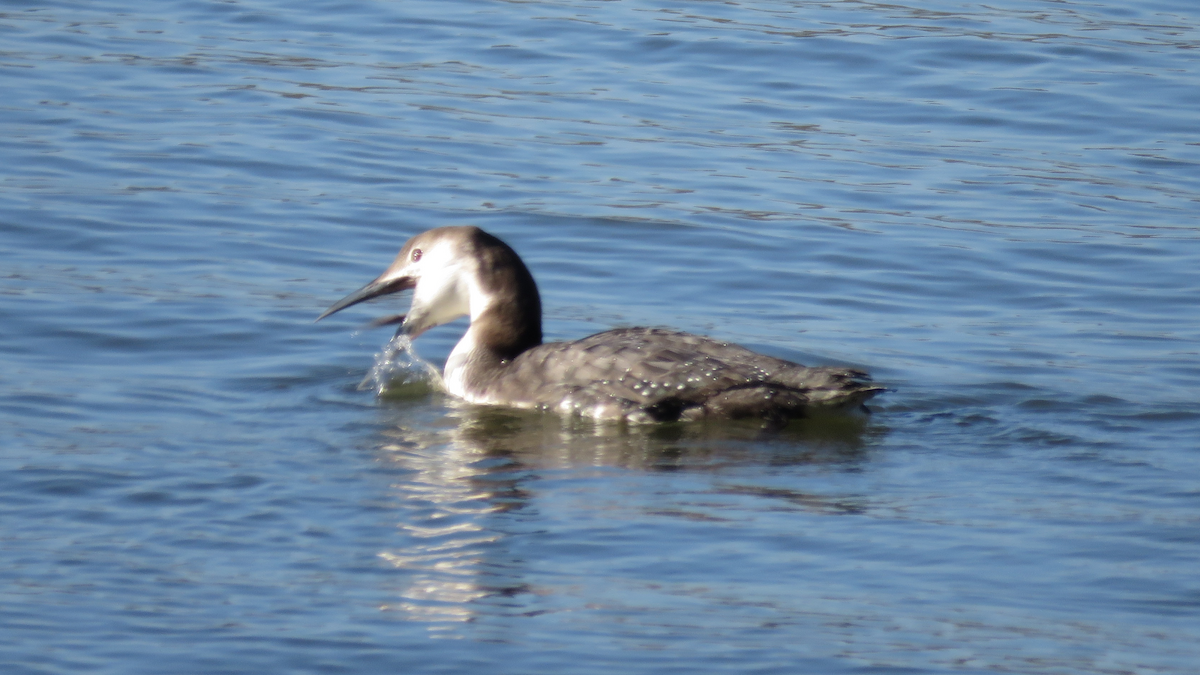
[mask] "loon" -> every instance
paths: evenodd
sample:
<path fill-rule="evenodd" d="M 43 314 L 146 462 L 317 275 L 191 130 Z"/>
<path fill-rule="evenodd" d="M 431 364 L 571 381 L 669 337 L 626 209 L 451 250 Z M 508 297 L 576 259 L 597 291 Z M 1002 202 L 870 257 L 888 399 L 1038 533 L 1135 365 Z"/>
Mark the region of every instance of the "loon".
<path fill-rule="evenodd" d="M 885 389 L 869 384 L 866 372 L 840 367 L 807 367 L 702 336 L 656 328 L 619 328 L 571 342 L 543 343 L 541 299 L 533 277 L 515 251 L 499 239 L 474 226 L 439 227 L 412 237 L 381 276 L 332 305 L 317 320 L 368 299 L 413 289 L 410 312 L 374 321 L 372 325 L 401 324 L 397 332 L 415 338 L 431 328 L 469 315 L 470 325 L 445 362 L 444 383 L 449 393 L 471 403 L 557 411 L 604 420 L 622 420 L 635 423 L 697 420 L 703 418 L 756 418 L 779 424 L 819 410 L 838 411 L 866 410 L 863 403 Z"/>

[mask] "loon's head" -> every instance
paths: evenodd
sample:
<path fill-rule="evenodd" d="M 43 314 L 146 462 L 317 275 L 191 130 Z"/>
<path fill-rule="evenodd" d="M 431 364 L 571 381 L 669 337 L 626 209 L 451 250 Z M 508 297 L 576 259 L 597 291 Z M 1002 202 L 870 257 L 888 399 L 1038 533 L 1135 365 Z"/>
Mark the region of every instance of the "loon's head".
<path fill-rule="evenodd" d="M 369 299 L 410 289 L 414 291 L 411 307 L 407 315 L 379 321 L 379 325 L 402 321 L 400 331 L 413 337 L 462 316 L 470 316 L 473 324 L 483 315 L 489 317 L 484 323 L 502 333 L 490 338 L 502 353 L 541 342 L 541 312 L 538 291 L 530 273 L 515 252 L 502 241 L 474 226 L 439 227 L 422 233 L 408 240 L 394 261 L 379 277 L 337 302 L 318 317 L 318 321 L 336 312 Z"/>

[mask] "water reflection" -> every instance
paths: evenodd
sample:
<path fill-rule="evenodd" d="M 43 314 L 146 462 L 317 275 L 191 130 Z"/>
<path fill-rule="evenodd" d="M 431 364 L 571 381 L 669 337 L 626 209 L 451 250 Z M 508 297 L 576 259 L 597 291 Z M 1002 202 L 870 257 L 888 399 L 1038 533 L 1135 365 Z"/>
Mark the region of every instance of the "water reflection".
<path fill-rule="evenodd" d="M 534 412 L 460 405 L 451 414 L 459 422 L 454 432 L 456 441 L 478 447 L 490 456 L 504 456 L 527 467 L 557 467 L 602 466 L 641 470 L 709 469 L 746 464 L 843 463 L 862 459 L 866 420 L 855 417 L 834 417 L 799 421 L 780 430 L 764 429 L 760 422 L 715 420 L 693 423 L 629 426 Z"/>
<path fill-rule="evenodd" d="M 794 509 L 830 515 L 861 513 L 868 505 L 862 496 L 828 496 L 759 485 L 739 470 L 802 465 L 832 465 L 838 470 L 856 471 L 869 457 L 868 440 L 876 433 L 864 418 L 833 418 L 799 421 L 781 430 L 765 430 L 760 424 L 723 422 L 633 426 L 564 417 L 553 414 L 473 406 L 445 400 L 450 409 L 424 401 L 391 401 L 384 413 L 389 423 L 378 446 L 384 459 L 402 469 L 408 480 L 394 484 L 397 495 L 408 508 L 398 527 L 408 535 L 408 546 L 380 553 L 381 558 L 411 574 L 384 609 L 403 613 L 406 619 L 428 623 L 431 631 L 454 637 L 454 626 L 485 613 L 539 613 L 529 602 L 513 601 L 517 596 L 546 597 L 556 592 L 528 581 L 539 574 L 519 552 L 522 537 L 544 534 L 555 514 L 542 514 L 537 482 L 563 478 L 586 481 L 588 470 L 644 472 L 688 471 L 721 474 L 719 481 L 709 483 L 695 508 L 647 508 L 634 518 L 676 518 L 692 522 L 727 521 L 721 510 L 721 499 L 761 498 L 768 510 Z"/>

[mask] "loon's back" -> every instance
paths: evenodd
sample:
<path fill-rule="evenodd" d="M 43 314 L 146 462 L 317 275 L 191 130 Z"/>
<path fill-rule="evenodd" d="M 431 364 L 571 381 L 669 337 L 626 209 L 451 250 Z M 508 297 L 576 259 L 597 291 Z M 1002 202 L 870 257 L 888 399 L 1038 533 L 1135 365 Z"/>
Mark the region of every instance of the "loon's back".
<path fill-rule="evenodd" d="M 626 419 L 630 421 L 667 421 L 696 419 L 706 417 L 781 419 L 803 417 L 809 409 L 845 410 L 857 407 L 883 389 L 869 384 L 866 372 L 834 367 L 811 368 L 698 335 L 653 328 L 625 328 L 600 333 L 577 341 L 543 344 L 524 351 L 498 370 L 494 378 L 478 382 L 480 399 L 492 403 L 557 410 L 602 419 Z"/>

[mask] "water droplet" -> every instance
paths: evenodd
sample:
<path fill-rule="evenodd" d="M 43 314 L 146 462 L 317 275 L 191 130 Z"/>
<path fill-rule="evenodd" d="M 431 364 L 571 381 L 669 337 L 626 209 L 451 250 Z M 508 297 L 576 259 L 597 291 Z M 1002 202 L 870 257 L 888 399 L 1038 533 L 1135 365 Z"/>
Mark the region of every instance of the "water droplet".
<path fill-rule="evenodd" d="M 413 349 L 411 338 L 404 334 L 398 334 L 385 346 L 383 351 L 378 355 L 372 368 L 358 385 L 359 390 L 374 389 L 379 396 L 403 394 L 407 390 L 426 392 L 432 383 L 435 387 L 441 380 L 441 376 L 433 366 L 419 357 Z"/>

